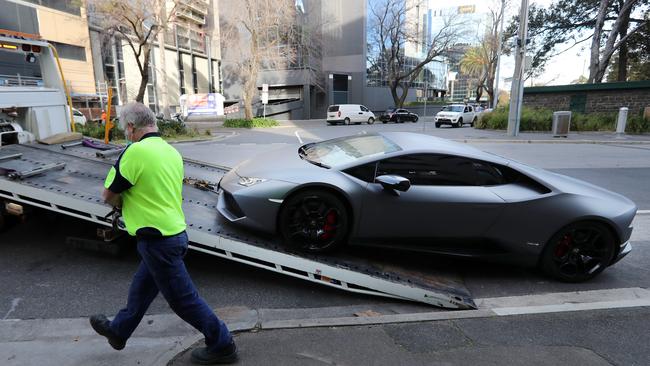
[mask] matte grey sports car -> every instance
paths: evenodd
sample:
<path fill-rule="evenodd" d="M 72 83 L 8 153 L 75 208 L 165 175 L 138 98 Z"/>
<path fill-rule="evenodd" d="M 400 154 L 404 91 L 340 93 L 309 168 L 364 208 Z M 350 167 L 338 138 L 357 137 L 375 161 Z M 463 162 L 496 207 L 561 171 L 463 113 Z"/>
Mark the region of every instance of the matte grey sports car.
<path fill-rule="evenodd" d="M 466 145 L 422 134 L 393 132 L 351 136 L 277 150 L 242 162 L 221 179 L 218 209 L 228 220 L 256 230 L 280 234 L 287 246 L 309 252 L 327 252 L 345 244 L 395 247 L 400 249 L 485 258 L 539 266 L 548 274 L 563 281 L 582 281 L 592 278 L 630 252 L 631 223 L 636 213 L 636 205 L 625 197 L 582 181 L 536 168 L 475 149 Z"/>

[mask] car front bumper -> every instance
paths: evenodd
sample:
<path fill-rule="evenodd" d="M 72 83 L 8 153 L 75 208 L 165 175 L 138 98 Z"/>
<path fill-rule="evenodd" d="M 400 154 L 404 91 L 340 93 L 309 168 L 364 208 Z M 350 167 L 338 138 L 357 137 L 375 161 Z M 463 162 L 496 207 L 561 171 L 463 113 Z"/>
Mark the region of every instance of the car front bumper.
<path fill-rule="evenodd" d="M 612 265 L 618 262 L 631 252 L 632 248 L 631 242 L 629 241 L 628 241 L 620 245 L 620 248 L 618 254 L 611 263 L 610 265 Z"/>

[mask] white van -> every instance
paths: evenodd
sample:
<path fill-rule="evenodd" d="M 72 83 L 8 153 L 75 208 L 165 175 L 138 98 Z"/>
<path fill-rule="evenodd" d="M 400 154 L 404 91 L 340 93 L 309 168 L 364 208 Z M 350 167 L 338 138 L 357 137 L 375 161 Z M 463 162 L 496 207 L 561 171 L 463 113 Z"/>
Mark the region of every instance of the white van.
<path fill-rule="evenodd" d="M 371 112 L 366 106 L 355 104 L 342 104 L 338 105 L 332 105 L 328 107 L 327 118 L 327 124 L 335 124 L 342 123 L 348 125 L 352 123 L 360 124 L 365 122 L 369 124 L 373 124 L 376 118 L 373 112 Z"/>

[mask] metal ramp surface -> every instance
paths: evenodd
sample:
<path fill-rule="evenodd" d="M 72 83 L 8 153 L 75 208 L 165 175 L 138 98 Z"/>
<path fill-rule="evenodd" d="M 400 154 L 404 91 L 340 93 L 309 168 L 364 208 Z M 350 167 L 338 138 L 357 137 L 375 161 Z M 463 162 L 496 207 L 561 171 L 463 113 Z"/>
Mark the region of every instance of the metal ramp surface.
<path fill-rule="evenodd" d="M 252 234 L 228 223 L 219 215 L 216 208 L 218 197 L 216 192 L 199 189 L 191 185 L 184 185 L 183 207 L 186 217 L 191 249 L 298 278 L 352 292 L 416 301 L 451 309 L 472 309 L 476 307 L 469 292 L 459 279 L 453 278 L 453 274 L 437 271 L 416 259 L 396 260 L 381 258 L 369 259 L 367 255 L 360 255 L 351 250 L 327 256 L 311 256 L 287 251 L 276 238 Z M 117 157 L 104 159 L 96 157 L 96 150 L 81 146 L 63 149 L 58 145 L 44 145 L 31 144 L 4 146 L 0 148 L 0 157 L 16 154 L 22 154 L 21 158 L 0 161 L 0 167 L 23 171 L 55 163 L 65 163 L 65 169 L 52 171 L 22 180 L 13 180 L 0 176 L 0 197 L 50 210 L 103 225 L 111 225 L 110 220 L 103 217 L 111 210 L 100 198 L 106 173 Z M 204 180 L 215 185 L 228 168 L 185 159 L 186 177 Z"/>

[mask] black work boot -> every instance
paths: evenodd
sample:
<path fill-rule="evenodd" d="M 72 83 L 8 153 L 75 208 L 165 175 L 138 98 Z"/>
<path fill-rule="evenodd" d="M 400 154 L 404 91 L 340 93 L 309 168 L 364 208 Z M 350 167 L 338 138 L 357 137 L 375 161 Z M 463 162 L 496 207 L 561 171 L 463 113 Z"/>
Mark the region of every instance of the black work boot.
<path fill-rule="evenodd" d="M 121 350 L 125 347 L 126 341 L 119 337 L 111 330 L 110 326 L 110 322 L 105 315 L 101 314 L 97 314 L 90 317 L 90 323 L 93 329 L 99 334 L 107 338 L 109 344 L 116 350 Z"/>
<path fill-rule="evenodd" d="M 237 348 L 234 341 L 227 346 L 220 350 L 215 352 L 209 351 L 207 347 L 198 348 L 192 351 L 191 358 L 192 363 L 203 365 L 224 364 L 229 364 L 237 362 L 238 358 L 237 352 Z"/>

